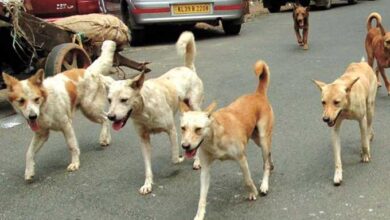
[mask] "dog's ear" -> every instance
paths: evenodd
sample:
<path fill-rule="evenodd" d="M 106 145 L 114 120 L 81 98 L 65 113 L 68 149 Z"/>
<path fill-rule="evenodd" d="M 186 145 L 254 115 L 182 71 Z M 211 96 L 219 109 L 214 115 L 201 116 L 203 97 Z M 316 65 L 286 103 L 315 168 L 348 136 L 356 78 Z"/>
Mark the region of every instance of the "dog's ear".
<path fill-rule="evenodd" d="M 356 77 L 356 78 L 346 84 L 346 91 L 348 94 L 351 90 L 353 86 L 360 78 L 361 77 Z"/>
<path fill-rule="evenodd" d="M 293 8 L 294 12 L 297 7 L 298 6 L 297 3 L 293 3 Z"/>
<path fill-rule="evenodd" d="M 43 82 L 45 74 L 43 69 L 39 69 L 35 74 L 28 79 L 32 84 L 37 86 L 41 86 Z"/>
<path fill-rule="evenodd" d="M 8 74 L 4 72 L 3 71 L 2 76 L 4 81 L 9 91 L 13 91 L 13 86 L 19 82 L 19 80 Z"/>
<path fill-rule="evenodd" d="M 183 113 L 187 112 L 191 110 L 189 106 L 188 107 L 187 103 L 180 101 L 179 106 L 180 112 Z"/>
<path fill-rule="evenodd" d="M 142 73 L 140 74 L 131 80 L 130 87 L 136 90 L 138 90 L 142 88 L 144 82 L 145 76 L 145 75 L 146 74 Z"/>
<path fill-rule="evenodd" d="M 304 8 L 307 14 L 310 10 L 310 8 L 311 7 L 308 6 L 304 7 Z"/>
<path fill-rule="evenodd" d="M 210 117 L 212 113 L 215 109 L 217 107 L 217 103 L 214 101 L 203 111 L 206 112 L 209 117 Z"/>
<path fill-rule="evenodd" d="M 320 90 L 321 92 L 322 90 L 322 89 L 326 84 L 326 83 L 312 79 L 312 80 L 317 86 Z"/>

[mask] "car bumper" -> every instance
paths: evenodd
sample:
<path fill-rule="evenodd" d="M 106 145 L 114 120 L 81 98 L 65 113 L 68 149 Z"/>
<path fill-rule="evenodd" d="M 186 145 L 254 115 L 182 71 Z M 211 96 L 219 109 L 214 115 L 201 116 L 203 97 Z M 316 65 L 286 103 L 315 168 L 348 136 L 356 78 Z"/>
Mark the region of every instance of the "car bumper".
<path fill-rule="evenodd" d="M 217 1 L 213 3 L 209 14 L 198 14 L 178 15 L 174 15 L 172 8 L 173 4 L 158 2 L 133 2 L 129 8 L 131 13 L 134 20 L 137 25 L 159 24 L 176 23 L 194 23 L 203 21 L 208 22 L 206 21 L 225 20 L 240 20 L 243 16 L 243 6 L 242 1 L 232 0 L 228 0 L 224 1 Z M 185 3 L 187 4 L 191 2 L 190 1 Z"/>

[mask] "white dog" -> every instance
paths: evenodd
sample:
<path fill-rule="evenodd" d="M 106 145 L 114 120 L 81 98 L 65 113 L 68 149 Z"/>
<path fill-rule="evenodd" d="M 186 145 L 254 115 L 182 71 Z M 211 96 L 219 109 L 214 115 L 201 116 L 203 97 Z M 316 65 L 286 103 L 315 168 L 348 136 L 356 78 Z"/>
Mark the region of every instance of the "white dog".
<path fill-rule="evenodd" d="M 173 68 L 163 75 L 157 78 L 151 79 L 144 82 L 144 73 L 133 79 L 117 81 L 111 84 L 109 89 L 108 98 L 110 105 L 108 117 L 113 123 L 114 130 L 120 130 L 126 123 L 130 116 L 133 120 L 134 124 L 142 143 L 142 149 L 145 165 L 145 182 L 139 191 L 142 194 L 146 194 L 152 191 L 153 176 L 151 166 L 151 153 L 150 134 L 165 132 L 169 135 L 172 153 L 172 162 L 176 164 L 185 160 L 179 156 L 179 147 L 177 137 L 177 132 L 174 120 L 174 116 L 178 109 L 179 101 L 185 101 L 193 110 L 199 110 L 203 99 L 203 85 L 201 80 L 197 75 L 195 71 L 194 61 L 196 50 L 194 37 L 191 32 L 183 32 L 179 38 L 176 45 L 179 54 L 185 55 L 185 66 Z M 200 168 L 199 160 L 196 158 L 193 166 L 195 170 Z"/>
<path fill-rule="evenodd" d="M 75 110 L 79 107 L 87 118 L 96 123 L 102 124 L 102 130 L 100 136 L 100 145 L 105 146 L 110 144 L 111 138 L 109 128 L 109 123 L 104 114 L 104 108 L 106 101 L 106 90 L 105 85 L 113 80 L 100 74 L 108 74 L 113 64 L 113 56 L 117 45 L 112 41 L 104 41 L 102 48 L 102 54 L 91 66 L 86 69 L 72 69 L 48 78 L 44 80 L 44 72 L 41 68 L 37 73 L 28 79 L 20 81 L 4 72 L 3 77 L 8 89 L 7 93 L 9 101 L 17 112 L 21 114 L 27 121 L 34 134 L 33 138 L 28 148 L 26 156 L 26 161 L 25 180 L 30 183 L 35 175 L 34 160 L 34 156 L 48 139 L 50 130 L 61 131 L 64 135 L 71 154 L 71 162 L 66 170 L 70 171 L 74 171 L 78 170 L 80 165 L 79 158 L 80 151 L 72 124 L 72 120 Z"/>

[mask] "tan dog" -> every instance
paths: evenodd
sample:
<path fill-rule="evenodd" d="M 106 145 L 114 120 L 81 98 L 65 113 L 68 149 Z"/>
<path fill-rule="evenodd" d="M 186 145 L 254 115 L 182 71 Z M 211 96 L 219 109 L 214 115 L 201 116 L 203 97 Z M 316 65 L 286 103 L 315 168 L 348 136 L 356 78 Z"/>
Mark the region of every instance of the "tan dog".
<path fill-rule="evenodd" d="M 337 186 L 341 184 L 342 180 L 342 172 L 341 151 L 339 131 L 341 124 L 344 119 L 353 120 L 357 120 L 360 126 L 362 150 L 361 154 L 362 162 L 369 162 L 371 158 L 370 149 L 370 140 L 372 140 L 374 135 L 372 127 L 372 123 L 374 115 L 375 98 L 377 89 L 376 80 L 376 76 L 373 70 L 367 63 L 362 61 L 363 62 L 350 64 L 343 75 L 330 84 L 328 84 L 318 81 L 313 81 L 321 91 L 322 95 L 321 100 L 324 109 L 322 119 L 329 127 L 333 127 L 332 135 L 332 139 L 334 151 L 335 166 L 334 183 Z"/>
<path fill-rule="evenodd" d="M 204 218 L 206 210 L 206 201 L 210 179 L 210 167 L 214 160 L 233 160 L 238 161 L 244 177 L 245 183 L 249 190 L 249 200 L 256 200 L 258 191 L 251 177 L 246 156 L 246 147 L 250 137 L 257 145 L 262 147 L 264 164 L 263 168 L 264 172 L 260 190 L 263 195 L 267 194 L 268 190 L 270 172 L 273 168 L 271 156 L 271 141 L 274 118 L 272 108 L 267 97 L 267 90 L 270 76 L 268 67 L 266 63 L 262 61 L 258 61 L 255 65 L 255 73 L 259 80 L 258 87 L 254 93 L 242 96 L 226 107 L 219 110 L 212 114 L 216 104 L 212 104 L 204 111 L 191 111 L 189 107 L 182 102 L 181 109 L 182 114 L 181 119 L 182 141 L 181 140 L 182 148 L 190 155 L 194 155 L 199 148 L 199 155 L 202 168 L 201 171 L 201 189 L 198 210 L 195 219 L 199 220 Z"/>
<path fill-rule="evenodd" d="M 308 40 L 309 20 L 309 7 L 304 7 L 299 4 L 293 4 L 293 12 L 294 28 L 299 46 L 302 46 L 306 51 L 309 47 L 308 46 Z M 303 32 L 302 30 L 302 37 L 300 31 L 302 28 Z"/>
<path fill-rule="evenodd" d="M 105 146 L 110 145 L 111 139 L 108 120 L 104 115 L 104 109 L 106 102 L 106 90 L 105 86 L 107 82 L 112 81 L 110 77 L 103 76 L 102 74 L 108 74 L 113 64 L 113 59 L 116 46 L 115 42 L 111 41 L 106 41 L 103 43 L 101 56 L 93 62 L 93 64 L 86 69 L 72 69 L 48 78 L 44 79 L 44 71 L 40 70 L 34 75 L 28 79 L 20 81 L 10 75 L 3 73 L 3 77 L 7 87 L 7 93 L 8 99 L 16 111 L 22 115 L 27 121 L 34 135 L 26 154 L 26 160 L 25 181 L 31 182 L 35 173 L 35 167 L 34 156 L 48 139 L 50 131 L 60 131 L 64 134 L 71 156 L 71 162 L 66 170 L 70 171 L 74 171 L 79 169 L 80 163 L 79 158 L 80 152 L 77 140 L 72 124 L 72 120 L 75 110 L 80 108 L 85 116 L 93 122 L 101 124 L 102 128 L 100 136 L 100 145 Z"/>
<path fill-rule="evenodd" d="M 377 67 L 376 72 L 378 82 L 378 86 L 380 86 L 379 72 L 380 72 L 384 81 L 387 91 L 390 96 L 390 83 L 387 78 L 385 72 L 385 68 L 390 67 L 390 32 L 386 32 L 382 25 L 382 19 L 379 13 L 374 12 L 369 15 L 367 19 L 367 31 L 368 31 L 365 42 L 365 46 L 367 54 L 368 60 L 369 65 L 373 68 L 374 62 L 376 58 L 377 63 Z M 374 28 L 371 24 L 375 18 L 377 26 Z"/>

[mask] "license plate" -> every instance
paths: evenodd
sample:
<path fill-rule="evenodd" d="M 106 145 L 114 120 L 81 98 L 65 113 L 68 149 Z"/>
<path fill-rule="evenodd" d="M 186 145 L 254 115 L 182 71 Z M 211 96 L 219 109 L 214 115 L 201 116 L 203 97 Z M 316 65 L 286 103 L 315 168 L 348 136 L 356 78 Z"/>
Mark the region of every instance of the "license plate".
<path fill-rule="evenodd" d="M 172 8 L 172 13 L 175 15 L 195 14 L 210 14 L 211 10 L 211 4 L 181 4 L 179 5 L 173 5 Z"/>

